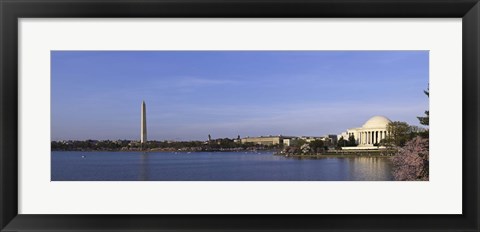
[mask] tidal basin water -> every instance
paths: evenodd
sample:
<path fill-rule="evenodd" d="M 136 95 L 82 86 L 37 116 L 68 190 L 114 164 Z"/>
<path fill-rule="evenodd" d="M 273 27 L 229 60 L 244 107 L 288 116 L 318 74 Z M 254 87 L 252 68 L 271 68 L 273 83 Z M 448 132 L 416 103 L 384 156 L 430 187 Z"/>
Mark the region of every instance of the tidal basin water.
<path fill-rule="evenodd" d="M 52 152 L 51 159 L 51 181 L 58 181 L 388 181 L 393 180 L 391 172 L 391 162 L 389 158 L 360 157 L 350 158 L 289 158 L 281 156 L 274 156 L 272 152 L 177 152 L 150 152 L 146 153 L 140 152 Z"/>

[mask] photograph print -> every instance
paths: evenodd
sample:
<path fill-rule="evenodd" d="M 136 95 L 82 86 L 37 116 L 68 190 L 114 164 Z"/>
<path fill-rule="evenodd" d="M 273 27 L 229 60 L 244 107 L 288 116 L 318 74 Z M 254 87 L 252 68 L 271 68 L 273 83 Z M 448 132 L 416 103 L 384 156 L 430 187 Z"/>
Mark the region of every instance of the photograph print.
<path fill-rule="evenodd" d="M 429 181 L 429 50 L 331 51 L 312 50 L 298 51 L 229 50 L 222 51 L 51 51 L 51 181 Z"/>

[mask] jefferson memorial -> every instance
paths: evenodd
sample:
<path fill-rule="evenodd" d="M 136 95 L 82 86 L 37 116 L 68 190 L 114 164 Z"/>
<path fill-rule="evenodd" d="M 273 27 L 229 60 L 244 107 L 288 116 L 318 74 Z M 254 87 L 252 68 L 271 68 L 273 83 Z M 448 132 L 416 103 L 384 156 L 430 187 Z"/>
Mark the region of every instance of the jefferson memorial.
<path fill-rule="evenodd" d="M 348 140 L 350 136 L 353 136 L 355 140 L 358 145 L 357 147 L 346 147 L 343 149 L 373 149 L 377 148 L 377 145 L 381 140 L 386 138 L 387 134 L 387 125 L 392 121 L 387 118 L 383 116 L 374 116 L 365 122 L 362 127 L 349 129 L 338 136 L 338 138 L 342 137 L 346 140 Z"/>

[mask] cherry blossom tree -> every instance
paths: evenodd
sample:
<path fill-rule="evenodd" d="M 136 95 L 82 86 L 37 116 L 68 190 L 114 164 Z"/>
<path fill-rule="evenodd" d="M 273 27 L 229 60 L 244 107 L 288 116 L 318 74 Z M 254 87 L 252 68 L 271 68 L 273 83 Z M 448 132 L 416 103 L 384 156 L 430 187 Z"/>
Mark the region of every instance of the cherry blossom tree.
<path fill-rule="evenodd" d="M 399 148 L 398 153 L 392 158 L 393 166 L 393 175 L 395 180 L 406 181 L 418 180 L 427 181 L 429 180 L 429 142 L 428 138 L 424 138 L 418 135 L 417 137 L 407 142 L 404 147 Z"/>

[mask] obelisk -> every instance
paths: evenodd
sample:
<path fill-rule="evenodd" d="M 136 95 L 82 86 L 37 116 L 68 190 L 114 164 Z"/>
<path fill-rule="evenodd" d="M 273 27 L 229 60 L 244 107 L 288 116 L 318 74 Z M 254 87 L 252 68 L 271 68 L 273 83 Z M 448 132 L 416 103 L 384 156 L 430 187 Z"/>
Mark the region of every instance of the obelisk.
<path fill-rule="evenodd" d="M 147 142 L 147 135 L 146 118 L 146 108 L 145 101 L 142 101 L 141 110 L 141 144 L 143 144 Z"/>

